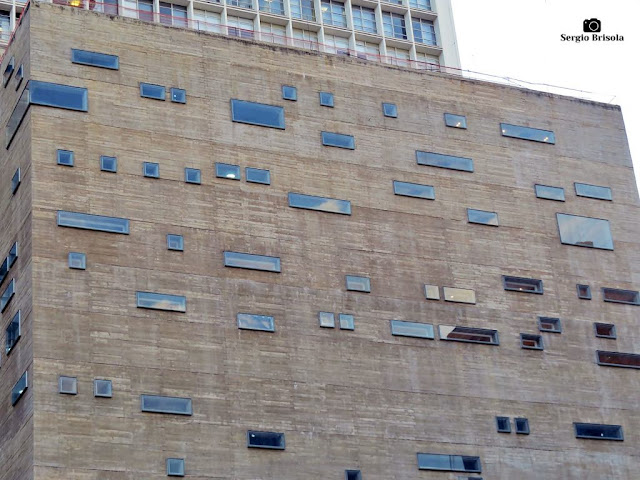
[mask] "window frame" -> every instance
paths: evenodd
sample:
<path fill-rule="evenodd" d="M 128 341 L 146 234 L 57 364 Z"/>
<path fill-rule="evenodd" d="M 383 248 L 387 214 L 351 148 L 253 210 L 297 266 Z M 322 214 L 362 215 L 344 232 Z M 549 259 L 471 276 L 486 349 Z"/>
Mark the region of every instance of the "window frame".
<path fill-rule="evenodd" d="M 298 98 L 297 97 L 297 87 L 292 86 L 288 85 L 282 85 L 281 87 L 282 99 L 295 102 Z"/>
<path fill-rule="evenodd" d="M 189 167 L 185 167 L 185 183 L 191 184 L 195 184 L 200 185 L 201 183 L 201 170 L 196 168 Z M 197 180 L 192 180 L 188 175 L 193 174 L 197 175 Z"/>
<path fill-rule="evenodd" d="M 482 467 L 480 457 L 476 456 L 443 454 L 423 453 L 417 453 L 418 459 L 418 470 L 441 471 L 460 472 L 477 473 L 481 473 Z M 430 467 L 422 466 L 420 461 L 421 455 L 426 455 L 442 457 L 449 457 L 449 468 Z M 455 467 L 452 460 L 458 458 L 462 460 L 464 465 L 464 459 L 475 461 L 475 468 L 467 469 L 468 468 L 461 469 Z"/>
<path fill-rule="evenodd" d="M 353 314 L 338 313 L 338 322 L 340 330 L 353 331 L 355 330 L 355 318 Z"/>
<path fill-rule="evenodd" d="M 344 149 L 352 150 L 356 150 L 355 137 L 352 135 L 344 134 L 336 132 L 321 131 L 322 146 L 325 146 Z"/>
<path fill-rule="evenodd" d="M 117 173 L 117 157 L 104 155 L 100 155 L 100 170 L 105 172 L 116 173 Z M 110 168 L 109 164 L 106 162 L 110 162 L 112 161 L 114 165 Z"/>
<path fill-rule="evenodd" d="M 435 187 L 430 185 L 408 182 L 393 180 L 393 187 L 394 195 L 412 198 L 416 198 L 428 200 L 435 200 Z M 402 192 L 401 188 L 409 188 L 407 189 L 416 188 L 417 190 L 421 190 L 416 187 L 423 187 L 424 192 L 421 194 L 416 194 L 406 193 L 409 191 L 405 189 L 405 193 Z"/>
<path fill-rule="evenodd" d="M 335 328 L 335 314 L 332 312 L 319 311 L 318 316 L 319 326 L 322 328 Z"/>
<path fill-rule="evenodd" d="M 600 440 L 613 441 L 624 441 L 624 436 L 623 427 L 620 425 L 600 424 L 596 424 L 580 422 L 573 422 L 575 438 L 580 439 Z M 579 426 L 600 427 L 616 427 L 617 431 L 619 432 L 619 436 L 615 437 L 594 436 L 590 435 L 580 434 L 579 431 Z"/>
<path fill-rule="evenodd" d="M 113 398 L 113 392 L 112 381 L 108 379 L 94 379 L 94 397 L 99 398 Z M 108 393 L 100 393 L 98 385 L 102 384 L 100 382 L 105 382 L 104 385 L 108 385 Z"/>
<path fill-rule="evenodd" d="M 607 187 L 598 185 L 588 184 L 578 182 L 574 182 L 574 188 L 576 196 L 585 198 L 589 198 L 607 201 L 613 201 L 612 190 L 610 187 Z M 583 187 L 592 187 L 606 192 L 601 195 L 595 194 L 591 194 L 584 190 Z"/>
<path fill-rule="evenodd" d="M 515 433 L 521 435 L 529 435 L 530 433 L 530 428 L 528 418 L 522 417 L 516 417 L 514 419 Z"/>
<path fill-rule="evenodd" d="M 27 391 L 29 387 L 28 374 L 28 369 L 21 376 L 12 388 L 11 393 L 11 402 L 14 407 L 24 395 L 26 391 Z M 17 391 L 19 387 L 21 387 L 21 391 Z"/>
<path fill-rule="evenodd" d="M 477 209 L 467 208 L 467 219 L 469 224 L 476 224 L 497 227 L 499 226 L 499 217 L 497 212 L 486 211 Z M 487 217 L 491 216 L 491 219 L 484 221 L 477 217 L 483 215 Z M 475 215 L 474 220 L 472 217 Z"/>
<path fill-rule="evenodd" d="M 307 210 L 351 216 L 351 202 L 348 200 L 337 199 L 293 192 L 288 192 L 288 199 L 289 207 L 292 208 Z M 314 200 L 317 204 L 312 206 L 304 205 L 305 202 L 309 202 Z M 332 204 L 333 208 L 329 208 Z"/>
<path fill-rule="evenodd" d="M 130 223 L 128 219 L 118 217 L 114 217 L 67 211 L 59 210 L 57 212 L 57 226 L 61 227 L 72 228 L 110 233 L 123 234 L 128 235 L 130 230 L 129 225 Z M 81 219 L 87 220 L 92 219 L 98 221 L 102 219 L 115 220 L 119 221 L 120 225 L 116 228 L 112 227 L 97 227 L 78 226 L 83 223 Z M 65 216 L 69 217 L 65 220 L 60 219 Z"/>
<path fill-rule="evenodd" d="M 250 270 L 262 271 L 270 273 L 281 273 L 281 261 L 280 257 L 231 251 L 223 251 L 223 258 L 224 266 L 230 268 L 236 268 Z M 272 267 L 268 268 L 264 268 L 257 266 L 252 266 L 242 265 L 238 263 L 251 262 L 252 260 L 263 263 L 268 262 L 272 262 Z"/>
<path fill-rule="evenodd" d="M 172 103 L 185 104 L 187 103 L 187 96 L 186 91 L 187 90 L 176 87 L 170 87 L 170 98 Z"/>
<path fill-rule="evenodd" d="M 75 156 L 73 151 L 61 149 L 56 149 L 56 159 L 57 165 L 65 166 L 70 167 L 75 167 Z M 69 160 L 63 160 L 65 155 Z"/>
<path fill-rule="evenodd" d="M 286 450 L 286 444 L 285 433 L 279 432 L 263 431 L 247 430 L 247 448 L 254 448 L 276 450 Z M 251 442 L 251 435 L 255 434 L 277 435 L 280 441 L 280 445 L 277 446 L 273 445 L 261 445 L 255 444 Z"/>
<path fill-rule="evenodd" d="M 139 87 L 140 97 L 152 99 L 162 101 L 166 101 L 166 87 L 162 85 L 155 84 L 143 82 L 139 82 Z M 160 89 L 162 89 L 162 96 L 160 93 Z"/>
<path fill-rule="evenodd" d="M 498 416 L 495 417 L 496 425 L 496 429 L 498 433 L 512 433 L 510 417 Z M 499 425 L 501 421 L 506 421 L 507 423 L 507 427 L 503 428 Z"/>
<path fill-rule="evenodd" d="M 595 337 L 600 338 L 613 339 L 617 339 L 617 332 L 615 324 L 606 323 L 598 322 L 594 322 L 593 324 Z M 598 328 L 599 326 L 610 327 L 610 329 L 611 333 L 607 335 L 608 334 L 602 334 L 598 333 Z"/>
<path fill-rule="evenodd" d="M 281 106 L 261 103 L 231 98 L 230 103 L 232 122 L 282 130 L 286 130 L 285 108 Z M 265 120 L 264 115 L 271 117 Z M 253 110 L 248 113 L 247 108 Z M 254 117 L 262 117 L 262 119 L 257 119 Z"/>
<path fill-rule="evenodd" d="M 448 113 L 444 113 L 445 126 L 458 129 L 467 129 L 467 125 L 466 116 L 457 114 Z"/>
<path fill-rule="evenodd" d="M 615 367 L 620 368 L 625 368 L 640 369 L 640 354 L 621 352 L 615 351 L 617 352 L 608 351 L 596 350 L 596 363 L 601 366 Z M 638 365 L 628 365 L 621 363 L 616 363 L 606 362 L 601 360 L 601 354 L 607 354 L 631 358 L 638 361 Z"/>
<path fill-rule="evenodd" d="M 579 299 L 588 300 L 592 300 L 592 295 L 590 285 L 584 284 L 576 284 L 577 294 L 577 295 Z M 584 294 L 581 293 L 581 287 L 586 287 L 586 293 Z"/>
<path fill-rule="evenodd" d="M 147 413 L 168 414 L 173 415 L 188 416 L 192 416 L 193 412 L 192 399 L 188 397 L 177 397 L 160 395 L 148 394 L 140 394 L 140 400 L 141 412 Z M 164 409 L 156 409 L 148 407 L 145 408 L 145 399 L 155 399 L 159 398 L 173 400 L 184 400 L 185 406 L 186 407 L 183 411 Z"/>
<path fill-rule="evenodd" d="M 119 70 L 119 57 L 115 55 L 79 49 L 71 48 L 71 63 L 76 64 L 112 70 Z M 95 60 L 78 58 L 78 54 L 89 54 L 106 61 L 101 64 L 96 62 Z M 112 64 L 111 65 L 107 64 L 106 60 L 110 60 Z"/>
<path fill-rule="evenodd" d="M 560 318 L 554 317 L 538 316 L 538 327 L 540 332 L 544 332 L 562 334 L 562 323 Z M 543 323 L 554 324 L 556 325 L 556 328 L 550 329 L 542 326 Z"/>
<path fill-rule="evenodd" d="M 175 458 L 171 457 L 166 459 L 166 472 L 167 476 L 172 477 L 185 477 L 185 458 Z M 177 470 L 173 469 L 177 466 Z"/>
<path fill-rule="evenodd" d="M 184 252 L 184 239 L 182 235 L 176 234 L 167 234 L 166 236 L 167 246 L 167 250 L 172 251 L 177 251 Z M 174 243 L 172 246 L 172 241 Z"/>
<path fill-rule="evenodd" d="M 534 184 L 534 191 L 537 199 L 538 198 L 552 201 L 565 202 L 566 200 L 565 193 L 563 187 L 557 187 L 548 185 L 540 184 Z M 550 189 L 557 190 L 561 192 L 561 198 L 555 198 L 549 195 L 544 196 L 543 191 L 545 189 Z"/>
<path fill-rule="evenodd" d="M 58 394 L 69 395 L 74 396 L 78 394 L 78 384 L 77 377 L 70 376 L 64 375 L 58 375 Z M 70 382 L 70 386 L 65 386 L 66 381 Z"/>
<path fill-rule="evenodd" d="M 86 254 L 81 252 L 68 252 L 68 265 L 69 269 L 86 270 Z"/>
<path fill-rule="evenodd" d="M 603 301 L 609 303 L 614 303 L 623 304 L 627 305 L 640 306 L 640 292 L 638 291 L 606 287 L 602 287 L 602 293 Z M 635 299 L 631 301 L 618 300 L 607 298 L 607 294 L 613 292 L 634 294 Z"/>
<path fill-rule="evenodd" d="M 223 163 L 224 162 L 215 162 L 215 174 L 216 178 L 221 178 L 227 180 L 241 181 L 242 176 L 241 169 L 239 165 Z M 231 171 L 233 172 L 233 176 L 229 176 Z"/>
<path fill-rule="evenodd" d="M 15 195 L 21 183 L 21 169 L 19 166 L 12 177 L 11 182 L 11 191 L 12 196 Z"/>
<path fill-rule="evenodd" d="M 456 325 L 438 325 L 438 336 L 441 341 L 449 341 L 465 343 L 481 344 L 485 345 L 498 346 L 500 345 L 499 334 L 498 330 L 492 329 L 481 328 Z M 465 333 L 469 335 L 477 335 L 490 337 L 492 341 L 472 340 L 461 338 L 448 338 L 442 335 L 442 327 L 454 329 L 449 333 L 454 333 L 456 329 L 461 329 L 460 333 Z"/>
<path fill-rule="evenodd" d="M 473 160 L 470 158 L 424 151 L 416 150 L 416 161 L 418 165 L 426 166 L 451 170 L 473 173 L 474 169 Z"/>
<path fill-rule="evenodd" d="M 335 108 L 334 97 L 333 93 L 324 91 L 320 91 L 319 94 L 319 98 L 320 106 L 324 106 L 330 108 Z"/>
<path fill-rule="evenodd" d="M 543 280 L 524 277 L 520 277 L 508 275 L 502 275 L 502 279 L 503 289 L 506 291 L 511 291 L 520 293 L 524 293 L 542 295 L 544 294 Z M 510 282 L 514 283 L 529 284 L 534 286 L 535 290 L 525 290 L 519 289 L 515 287 L 509 287 L 508 284 Z M 535 286 L 532 282 L 536 282 Z"/>
<path fill-rule="evenodd" d="M 271 333 L 275 332 L 275 321 L 273 316 L 252 314 L 248 313 L 237 313 L 236 317 L 237 325 L 238 329 L 242 330 L 257 331 L 269 332 Z M 251 325 L 247 322 L 243 322 L 243 318 L 250 319 L 253 321 L 257 319 L 261 321 L 266 321 L 265 326 L 255 325 L 257 324 Z"/>
<path fill-rule="evenodd" d="M 390 327 L 392 336 L 423 339 L 430 340 L 435 340 L 435 330 L 433 324 L 392 319 L 390 322 Z M 409 332 L 402 333 L 402 330 L 398 330 L 396 327 L 402 328 L 403 326 L 419 329 L 424 326 L 424 334 L 418 334 L 414 335 Z"/>
<path fill-rule="evenodd" d="M 503 137 L 519 139 L 540 143 L 554 145 L 556 144 L 555 134 L 553 131 L 518 125 L 505 123 L 500 123 L 500 130 Z M 534 134 L 536 135 L 540 135 L 540 139 L 545 133 L 548 141 L 532 138 Z M 509 133 L 509 129 L 504 127 L 514 127 L 515 131 Z M 527 138 L 526 133 L 532 135 Z"/>
<path fill-rule="evenodd" d="M 180 313 L 186 313 L 187 305 L 186 296 L 179 295 L 145 291 L 136 291 L 136 308 L 158 311 L 162 311 Z M 164 303 L 169 302 L 172 308 L 160 308 L 153 306 L 155 302 Z"/>
<path fill-rule="evenodd" d="M 270 170 L 266 169 L 261 169 L 253 167 L 245 167 L 245 181 L 248 183 L 260 184 L 265 185 L 271 185 Z M 256 177 L 253 175 L 258 172 L 260 172 L 264 175 L 266 171 L 266 180 L 263 180 Z"/>

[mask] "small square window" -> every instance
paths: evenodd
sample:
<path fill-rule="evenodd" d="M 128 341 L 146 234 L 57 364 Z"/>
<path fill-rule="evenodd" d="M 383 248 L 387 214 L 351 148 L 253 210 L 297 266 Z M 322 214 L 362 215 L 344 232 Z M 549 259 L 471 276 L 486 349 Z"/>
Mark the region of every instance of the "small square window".
<path fill-rule="evenodd" d="M 234 180 L 241 180 L 241 173 L 239 165 L 234 165 L 222 163 L 215 163 L 216 178 L 224 178 Z"/>
<path fill-rule="evenodd" d="M 186 183 L 197 184 L 201 184 L 201 173 L 200 169 L 190 168 L 185 168 L 185 181 Z"/>
<path fill-rule="evenodd" d="M 361 470 L 345 470 L 345 480 L 362 480 Z"/>
<path fill-rule="evenodd" d="M 616 329 L 614 324 L 598 323 L 594 323 L 595 336 L 600 338 L 617 339 Z"/>
<path fill-rule="evenodd" d="M 111 380 L 99 379 L 94 379 L 94 396 L 97 397 L 112 398 L 112 384 Z"/>
<path fill-rule="evenodd" d="M 157 163 L 147 162 L 143 162 L 143 173 L 144 177 L 153 178 L 159 178 L 159 164 Z"/>
<path fill-rule="evenodd" d="M 269 170 L 246 167 L 245 172 L 245 177 L 247 182 L 252 183 L 256 183 L 261 184 L 270 185 L 271 181 L 270 180 L 270 172 Z"/>
<path fill-rule="evenodd" d="M 72 151 L 57 149 L 57 164 L 60 165 L 72 167 L 74 166 L 74 152 Z"/>
<path fill-rule="evenodd" d="M 286 100 L 295 101 L 297 101 L 297 91 L 296 87 L 284 85 L 282 87 L 282 98 Z"/>
<path fill-rule="evenodd" d="M 520 338 L 521 348 L 526 349 L 542 350 L 544 349 L 542 336 L 535 334 L 529 334 L 521 333 Z"/>
<path fill-rule="evenodd" d="M 17 91 L 21 84 L 24 77 L 24 68 L 22 63 L 17 70 L 15 78 L 16 82 L 16 86 L 15 88 Z"/>
<path fill-rule="evenodd" d="M 502 433 L 511 433 L 511 428 L 510 419 L 509 417 L 497 416 L 496 419 L 497 432 Z"/>
<path fill-rule="evenodd" d="M 319 320 L 320 327 L 327 328 L 335 328 L 335 318 L 334 313 L 328 312 L 319 312 L 318 316 Z"/>
<path fill-rule="evenodd" d="M 171 102 L 176 103 L 186 104 L 186 90 L 173 87 L 170 89 L 171 101 Z"/>
<path fill-rule="evenodd" d="M 117 158 L 110 156 L 100 156 L 100 167 L 101 171 L 116 173 L 117 171 Z"/>
<path fill-rule="evenodd" d="M 577 289 L 578 298 L 581 299 L 587 300 L 591 300 L 592 298 L 591 290 L 589 285 L 578 284 L 576 285 Z"/>
<path fill-rule="evenodd" d="M 167 237 L 167 246 L 168 250 L 180 251 L 184 251 L 184 243 L 182 235 L 168 234 Z"/>
<path fill-rule="evenodd" d="M 440 300 L 440 296 L 439 287 L 435 285 L 429 285 L 425 284 L 424 287 L 425 298 L 428 300 Z"/>
<path fill-rule="evenodd" d="M 324 106 L 333 108 L 334 106 L 334 98 L 332 93 L 326 92 L 319 92 L 320 104 L 322 106 Z"/>
<path fill-rule="evenodd" d="M 68 265 L 70 269 L 77 269 L 86 270 L 86 254 L 77 252 L 70 252 L 68 255 Z"/>
<path fill-rule="evenodd" d="M 21 182 L 21 170 L 19 167 L 15 172 L 12 178 L 11 185 L 12 195 L 16 195 L 15 194 Z"/>
<path fill-rule="evenodd" d="M 167 458 L 166 462 L 167 476 L 181 477 L 185 477 L 185 465 L 184 459 L 180 458 Z"/>
<path fill-rule="evenodd" d="M 516 434 L 530 435 L 529 423 L 527 418 L 515 418 L 514 421 Z"/>
<path fill-rule="evenodd" d="M 397 108 L 396 104 L 390 103 L 382 103 L 383 111 L 384 116 L 387 117 L 393 118 L 397 118 Z"/>
<path fill-rule="evenodd" d="M 539 330 L 544 332 L 561 333 L 562 331 L 561 321 L 559 318 L 543 317 L 538 317 L 538 322 Z"/>
<path fill-rule="evenodd" d="M 339 316 L 339 321 L 340 329 L 345 330 L 355 330 L 355 324 L 354 317 L 353 315 L 340 313 Z"/>
<path fill-rule="evenodd" d="M 77 377 L 59 376 L 59 393 L 62 394 L 77 395 Z"/>

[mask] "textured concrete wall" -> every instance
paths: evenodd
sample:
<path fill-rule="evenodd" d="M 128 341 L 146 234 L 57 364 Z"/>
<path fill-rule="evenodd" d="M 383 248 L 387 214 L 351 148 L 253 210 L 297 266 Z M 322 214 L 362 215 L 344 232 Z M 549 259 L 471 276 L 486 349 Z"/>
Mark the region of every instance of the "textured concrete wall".
<path fill-rule="evenodd" d="M 594 363 L 595 349 L 640 352 L 639 307 L 603 303 L 599 290 L 602 286 L 639 289 L 640 277 L 638 199 L 620 110 L 614 107 L 484 83 L 400 70 L 350 59 L 290 50 L 36 3 L 31 13 L 33 78 L 89 88 L 89 114 L 32 106 L 33 213 L 36 411 L 35 465 L 36 479 L 161 479 L 166 457 L 184 457 L 191 478 L 259 479 L 342 478 L 345 468 L 361 468 L 365 479 L 454 479 L 456 474 L 417 471 L 416 451 L 481 456 L 484 478 L 535 479 L 634 478 L 639 458 L 638 370 L 601 367 Z M 500 347 L 392 337 L 390 319 L 499 329 Z M 560 245 L 554 213 L 558 212 L 610 219 L 615 246 L 614 252 Z M 285 106 L 287 128 L 283 131 L 230 122 L 231 97 Z M 59 209 L 130 218 L 130 236 L 57 228 L 54 213 Z M 289 191 L 351 200 L 353 215 L 343 216 L 288 208 Z M 141 393 L 192 397 L 194 414 L 187 418 L 139 412 Z M 223 250 L 280 256 L 282 274 L 224 268 Z M 271 187 L 214 178 L 215 161 L 270 169 Z M 186 295 L 187 314 L 136 309 L 136 290 Z M 474 174 L 416 165 L 415 149 L 474 158 Z M 625 442 L 599 442 L 574 439 L 573 421 L 624 425 Z M 519 332 L 536 333 L 538 315 L 562 317 L 563 334 L 544 334 L 545 352 L 520 349 Z M 423 283 L 475 289 L 477 305 L 425 301 Z M 556 146 L 501 137 L 500 121 L 555 131 Z M 120 55 L 119 72 L 71 64 L 71 47 Z M 139 98 L 139 81 L 187 89 L 187 105 Z M 285 452 L 246 449 L 247 429 L 286 432 Z M 237 330 L 235 316 L 239 312 L 274 315 L 277 330 L 274 334 Z M 503 291 L 502 273 L 543 279 L 543 296 Z M 351 312 L 357 320 L 354 332 L 318 328 L 317 311 Z M 393 179 L 435 186 L 436 201 L 393 196 Z M 494 416 L 529 417 L 531 436 L 497 434 Z M 575 197 L 573 181 L 611 186 L 614 202 Z M 355 135 L 356 151 L 321 146 L 321 130 Z M 467 207 L 499 212 L 499 228 L 467 224 Z M 565 187 L 566 203 L 535 199 L 534 183 Z M 345 292 L 344 274 L 370 276 L 372 293 Z M 79 396 L 57 394 L 59 374 L 78 376 Z M 93 398 L 92 379 L 113 379 L 113 399 Z M 596 339 L 593 321 L 616 323 L 619 340 Z M 58 147 L 75 151 L 77 165 L 71 169 L 54 164 Z M 87 252 L 87 271 L 68 270 L 68 251 Z M 467 115 L 468 130 L 444 127 L 443 112 Z M 99 172 L 98 155 L 118 156 L 118 174 Z M 202 186 L 184 184 L 184 166 L 203 169 Z M 185 252 L 167 251 L 165 234 L 184 234 Z M 141 177 L 143 161 L 160 163 L 160 180 Z M 281 100 L 282 84 L 298 87 L 298 103 Z M 318 106 L 318 91 L 334 92 L 335 109 Z M 575 283 L 591 284 L 594 300 L 577 299 Z M 398 119 L 384 118 L 382 101 L 397 103 Z"/>

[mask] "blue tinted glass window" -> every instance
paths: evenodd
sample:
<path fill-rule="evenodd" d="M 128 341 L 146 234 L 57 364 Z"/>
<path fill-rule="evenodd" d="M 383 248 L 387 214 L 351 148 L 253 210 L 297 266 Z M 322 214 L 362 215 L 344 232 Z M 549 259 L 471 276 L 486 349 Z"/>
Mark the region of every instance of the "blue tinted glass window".
<path fill-rule="evenodd" d="M 462 171 L 473 172 L 473 160 L 469 158 L 453 156 L 430 152 L 416 151 L 417 164 Z"/>
<path fill-rule="evenodd" d="M 27 84 L 14 108 L 5 128 L 5 147 L 8 149 L 30 105 L 29 97 L 29 85 Z"/>
<path fill-rule="evenodd" d="M 12 56 L 9 60 L 9 61 L 3 72 L 3 86 L 6 87 L 14 71 L 15 65 L 15 57 Z"/>
<path fill-rule="evenodd" d="M 186 297 L 177 295 L 165 294 L 149 292 L 142 292 L 138 291 L 136 294 L 137 307 L 140 308 L 169 311 L 182 312 L 182 313 L 186 312 Z"/>
<path fill-rule="evenodd" d="M 319 92 L 320 104 L 322 106 L 330 107 L 334 107 L 334 98 L 332 93 L 326 92 Z"/>
<path fill-rule="evenodd" d="M 15 89 L 17 90 L 21 84 L 24 77 L 24 67 L 22 63 L 17 70 L 15 78 L 16 80 L 16 85 Z"/>
<path fill-rule="evenodd" d="M 119 69 L 119 56 L 76 49 L 71 49 L 71 59 L 72 63 L 80 64 L 115 70 Z"/>
<path fill-rule="evenodd" d="M 141 409 L 143 412 L 162 413 L 182 415 L 192 415 L 192 402 L 190 398 L 170 397 L 166 396 L 148 395 L 141 395 Z"/>
<path fill-rule="evenodd" d="M 355 320 L 353 315 L 340 313 L 339 316 L 339 323 L 340 329 L 345 330 L 355 330 Z"/>
<path fill-rule="evenodd" d="M 383 113 L 385 117 L 397 118 L 398 114 L 397 113 L 397 108 L 396 104 L 390 103 L 383 103 L 382 105 L 383 109 Z"/>
<path fill-rule="evenodd" d="M 11 185 L 12 196 L 13 194 L 14 196 L 21 182 L 21 171 L 19 167 L 15 172 L 12 178 Z"/>
<path fill-rule="evenodd" d="M 270 180 L 270 171 L 268 170 L 246 167 L 245 172 L 245 177 L 247 182 L 253 183 L 257 183 L 261 184 L 270 185 L 271 181 Z"/>
<path fill-rule="evenodd" d="M 612 199 L 612 193 L 610 188 L 606 187 L 593 185 L 578 183 L 574 183 L 576 195 L 579 196 L 611 201 Z"/>
<path fill-rule="evenodd" d="M 552 200 L 559 201 L 565 201 L 565 196 L 564 189 L 560 187 L 555 187 L 543 185 L 536 184 L 534 188 L 535 188 L 536 197 L 539 198 Z"/>
<path fill-rule="evenodd" d="M 237 324 L 239 329 L 255 330 L 262 331 L 273 332 L 275 331 L 274 318 L 271 316 L 258 315 L 243 313 L 237 313 Z"/>
<path fill-rule="evenodd" d="M 434 470 L 447 471 L 466 472 L 481 473 L 481 465 L 479 457 L 455 455 L 436 454 L 418 453 L 418 466 L 420 470 Z"/>
<path fill-rule="evenodd" d="M 77 252 L 70 252 L 68 255 L 68 264 L 69 268 L 73 269 L 77 269 L 86 270 L 86 254 Z"/>
<path fill-rule="evenodd" d="M 153 178 L 159 178 L 159 165 L 158 163 L 148 162 L 143 162 L 143 173 L 144 177 Z"/>
<path fill-rule="evenodd" d="M 286 100 L 295 101 L 297 101 L 297 91 L 296 87 L 283 85 L 282 88 L 282 98 Z"/>
<path fill-rule="evenodd" d="M 58 226 L 100 231 L 124 234 L 129 234 L 129 220 L 122 218 L 104 216 L 64 211 L 57 211 L 57 222 Z"/>
<path fill-rule="evenodd" d="M 0 285 L 4 281 L 10 270 L 14 264 L 18 256 L 18 245 L 16 241 L 11 248 L 8 255 L 0 264 Z"/>
<path fill-rule="evenodd" d="M 117 158 L 110 156 L 100 156 L 100 165 L 101 171 L 111 172 L 113 173 L 117 172 Z"/>
<path fill-rule="evenodd" d="M 289 193 L 289 207 L 297 208 L 321 211 L 330 213 L 334 213 L 347 215 L 351 215 L 351 206 L 350 201 L 334 199 L 330 198 L 293 193 Z"/>
<path fill-rule="evenodd" d="M 74 167 L 74 152 L 66 150 L 60 150 L 60 148 L 57 152 L 57 164 L 67 166 Z"/>
<path fill-rule="evenodd" d="M 4 312 L 10 302 L 14 296 L 15 292 L 15 279 L 12 279 L 8 284 L 0 297 L 0 313 Z"/>
<path fill-rule="evenodd" d="M 349 291 L 358 291 L 368 293 L 371 291 L 370 280 L 368 277 L 355 276 L 351 275 L 345 275 L 346 283 L 346 289 Z"/>
<path fill-rule="evenodd" d="M 229 267 L 259 270 L 280 273 L 281 269 L 280 258 L 275 257 L 235 252 L 225 251 L 224 254 L 224 266 Z"/>
<path fill-rule="evenodd" d="M 216 177 L 229 179 L 236 180 L 241 180 L 241 173 L 239 165 L 234 165 L 222 163 L 216 163 L 215 166 L 216 173 Z"/>
<path fill-rule="evenodd" d="M 247 431 L 247 443 L 248 447 L 253 448 L 279 449 L 284 451 L 285 447 L 285 438 L 284 433 L 253 431 Z"/>
<path fill-rule="evenodd" d="M 396 320 L 391 320 L 391 333 L 395 336 L 402 336 L 429 339 L 434 339 L 434 330 L 433 325 L 429 324 Z"/>
<path fill-rule="evenodd" d="M 406 196 L 426 199 L 435 200 L 435 191 L 433 186 L 424 185 L 412 183 L 396 181 L 393 181 L 394 194 L 402 196 Z"/>
<path fill-rule="evenodd" d="M 94 396 L 97 397 L 112 398 L 112 384 L 111 380 L 99 379 L 94 379 Z"/>
<path fill-rule="evenodd" d="M 468 218 L 468 222 L 493 226 L 498 226 L 499 224 L 498 217 L 497 213 L 472 209 L 467 209 Z"/>
<path fill-rule="evenodd" d="M 167 458 L 166 462 L 167 476 L 183 477 L 185 473 L 185 463 L 184 459 L 180 458 Z"/>
<path fill-rule="evenodd" d="M 446 126 L 456 128 L 467 129 L 466 116 L 459 115 L 447 113 L 445 113 L 444 116 Z"/>
<path fill-rule="evenodd" d="M 171 101 L 175 103 L 187 104 L 186 103 L 186 90 L 178 88 L 172 87 L 170 90 Z"/>
<path fill-rule="evenodd" d="M 353 136 L 349 135 L 331 132 L 322 131 L 322 145 L 355 150 L 355 140 Z"/>
<path fill-rule="evenodd" d="M 555 144 L 555 137 L 554 132 L 545 130 L 508 124 L 504 123 L 500 124 L 501 131 L 503 136 L 516 138 L 551 144 Z"/>
<path fill-rule="evenodd" d="M 258 103 L 232 99 L 231 104 L 232 121 L 240 123 L 262 126 L 280 129 L 285 129 L 285 115 L 283 107 Z"/>
<path fill-rule="evenodd" d="M 24 373 L 12 389 L 11 396 L 12 405 L 15 405 L 20 399 L 28 388 L 28 373 L 25 371 Z"/>
<path fill-rule="evenodd" d="M 184 241 L 182 235 L 168 234 L 167 237 L 167 246 L 168 250 L 180 251 L 184 251 Z"/>
<path fill-rule="evenodd" d="M 6 329 L 6 336 L 5 351 L 8 356 L 9 354 L 21 336 L 21 314 L 20 309 L 14 316 L 9 324 Z"/>
<path fill-rule="evenodd" d="M 140 97 L 155 99 L 164 101 L 166 97 L 166 90 L 164 86 L 153 84 L 144 83 L 140 82 Z"/>
<path fill-rule="evenodd" d="M 201 184 L 201 172 L 199 169 L 191 168 L 185 168 L 185 182 L 188 183 L 197 184 Z"/>
<path fill-rule="evenodd" d="M 598 219 L 566 214 L 558 213 L 556 214 L 561 243 L 570 245 L 602 249 L 610 250 L 614 249 L 609 222 L 608 220 Z"/>
<path fill-rule="evenodd" d="M 88 92 L 86 88 L 30 80 L 28 87 L 30 92 L 30 103 L 36 105 L 40 105 L 79 111 L 88 111 Z"/>

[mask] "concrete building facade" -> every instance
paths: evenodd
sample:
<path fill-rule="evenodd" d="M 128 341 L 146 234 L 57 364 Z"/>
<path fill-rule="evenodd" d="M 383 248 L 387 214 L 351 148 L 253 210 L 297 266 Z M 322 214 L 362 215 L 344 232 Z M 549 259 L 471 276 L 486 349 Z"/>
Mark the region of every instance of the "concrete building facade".
<path fill-rule="evenodd" d="M 640 314 L 640 206 L 620 109 L 614 106 L 302 49 L 262 43 L 46 3 L 30 3 L 1 63 L 0 118 L 6 135 L 0 160 L 0 320 L 0 480 L 139 480 L 183 475 L 195 479 L 400 479 L 407 480 L 636 478 L 639 461 Z"/>

